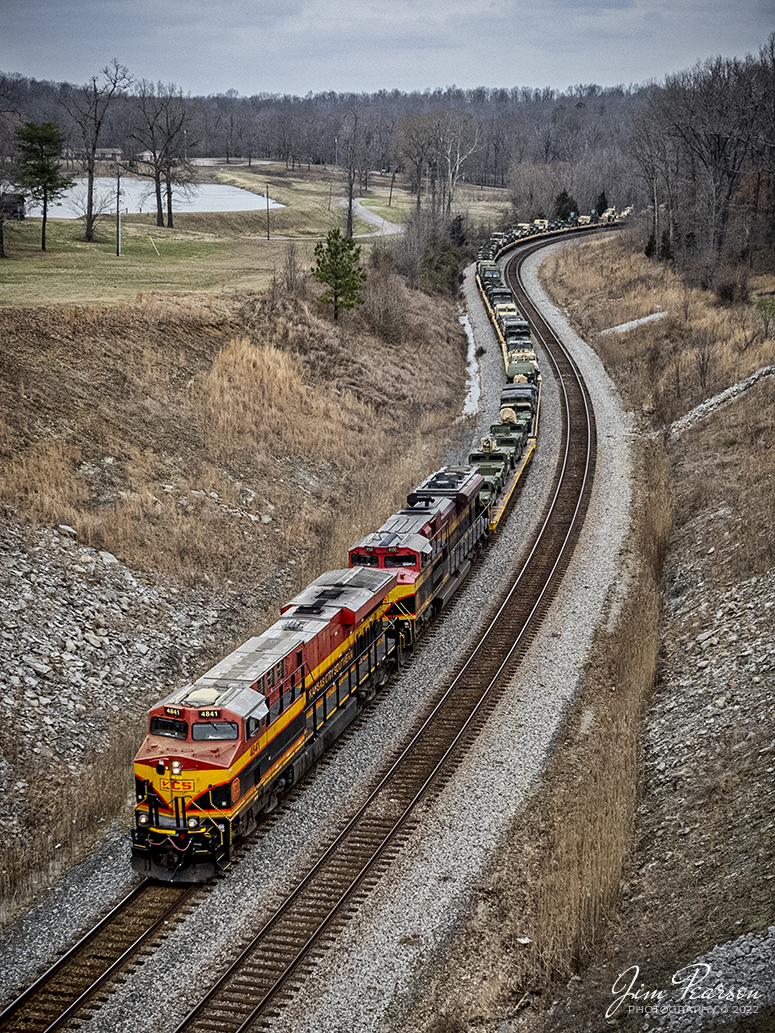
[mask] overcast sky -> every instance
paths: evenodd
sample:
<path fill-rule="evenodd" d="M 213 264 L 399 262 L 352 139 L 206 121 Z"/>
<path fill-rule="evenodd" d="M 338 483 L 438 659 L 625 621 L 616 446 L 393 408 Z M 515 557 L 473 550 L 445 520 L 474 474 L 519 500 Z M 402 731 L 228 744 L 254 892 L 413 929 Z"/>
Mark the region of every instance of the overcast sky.
<path fill-rule="evenodd" d="M 0 70 L 34 78 L 83 83 L 115 57 L 137 77 L 177 84 L 186 93 L 201 95 L 236 90 L 241 94 L 340 91 L 410 90 L 450 86 L 549 86 L 562 90 L 575 84 L 626 85 L 661 79 L 668 73 L 688 68 L 704 57 L 755 54 L 775 29 L 775 0 L 470 0 L 217 0 L 0 0 Z"/>

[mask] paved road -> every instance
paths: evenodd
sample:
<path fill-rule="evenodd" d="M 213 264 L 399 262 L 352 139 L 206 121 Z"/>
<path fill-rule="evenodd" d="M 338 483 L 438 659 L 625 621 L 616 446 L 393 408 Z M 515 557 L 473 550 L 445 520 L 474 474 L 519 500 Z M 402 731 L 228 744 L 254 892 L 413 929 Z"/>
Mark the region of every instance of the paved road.
<path fill-rule="evenodd" d="M 385 235 L 398 234 L 403 232 L 403 227 L 397 224 L 391 223 L 386 220 L 381 216 L 365 207 L 361 199 L 353 199 L 353 215 L 361 220 L 379 228 L 379 235 Z M 341 207 L 347 208 L 348 203 L 346 198 L 342 198 L 338 200 Z M 365 234 L 355 234 L 356 237 L 372 237 L 375 235 L 367 233 Z"/>

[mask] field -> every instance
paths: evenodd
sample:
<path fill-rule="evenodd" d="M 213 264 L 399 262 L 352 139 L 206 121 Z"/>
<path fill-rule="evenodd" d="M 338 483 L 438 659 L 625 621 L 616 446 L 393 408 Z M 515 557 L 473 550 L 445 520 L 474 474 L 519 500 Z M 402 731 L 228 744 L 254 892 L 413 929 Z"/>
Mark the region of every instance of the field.
<path fill-rule="evenodd" d="M 314 243 L 335 227 L 345 228 L 346 210 L 337 202 L 342 196 L 342 177 L 326 167 L 288 169 L 281 163 L 204 167 L 197 174 L 202 182 L 221 182 L 261 194 L 269 190 L 270 197 L 287 207 L 269 211 L 269 241 L 265 211 L 209 214 L 175 213 L 173 230 L 155 226 L 155 215 L 123 215 L 121 256 L 116 255 L 115 216 L 108 217 L 99 222 L 95 243 L 84 243 L 81 224 L 76 220 L 48 220 L 46 254 L 40 251 L 40 219 L 4 223 L 7 260 L 0 262 L 0 306 L 133 302 L 137 295 L 152 292 L 262 290 L 270 285 L 283 267 L 289 238 L 296 242 L 298 265 L 309 268 L 313 263 Z M 392 223 L 403 224 L 416 205 L 400 178 L 394 185 L 390 207 L 390 177 L 374 174 L 363 204 Z M 492 225 L 507 207 L 507 191 L 461 186 L 457 200 L 468 226 Z M 353 226 L 366 255 L 378 232 L 374 226 L 356 218 Z"/>

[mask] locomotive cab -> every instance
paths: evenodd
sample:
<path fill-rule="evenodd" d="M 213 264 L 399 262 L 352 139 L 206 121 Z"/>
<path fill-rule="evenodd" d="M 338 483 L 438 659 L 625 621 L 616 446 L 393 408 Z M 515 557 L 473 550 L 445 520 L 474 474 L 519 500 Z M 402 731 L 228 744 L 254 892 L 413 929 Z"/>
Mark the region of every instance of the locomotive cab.
<path fill-rule="evenodd" d="M 366 547 L 356 546 L 349 552 L 349 566 L 354 567 L 359 566 L 378 567 L 384 569 L 397 569 L 419 571 L 427 558 L 417 552 L 407 548 Z"/>
<path fill-rule="evenodd" d="M 245 736 L 245 723 L 239 715 L 220 707 L 198 707 L 193 704 L 180 706 L 158 705 L 150 711 L 148 735 L 135 759 L 135 827 L 132 834 L 134 867 L 144 873 L 166 878 L 177 868 L 185 869 L 185 881 L 197 881 L 212 874 L 228 856 L 232 827 L 231 819 L 224 813 L 239 796 L 239 779 L 231 780 L 230 773 Z"/>
<path fill-rule="evenodd" d="M 362 703 L 383 680 L 399 646 L 395 624 L 387 615 L 398 574 L 392 570 L 348 570 L 326 572 L 282 608 L 280 621 L 245 642 L 193 683 L 178 689 L 151 710 L 148 734 L 135 760 L 136 800 L 131 863 L 138 872 L 165 881 L 200 882 L 230 866 L 233 842 L 248 834 L 263 813 L 275 808 L 281 795 L 305 773 L 329 744 L 355 718 Z"/>

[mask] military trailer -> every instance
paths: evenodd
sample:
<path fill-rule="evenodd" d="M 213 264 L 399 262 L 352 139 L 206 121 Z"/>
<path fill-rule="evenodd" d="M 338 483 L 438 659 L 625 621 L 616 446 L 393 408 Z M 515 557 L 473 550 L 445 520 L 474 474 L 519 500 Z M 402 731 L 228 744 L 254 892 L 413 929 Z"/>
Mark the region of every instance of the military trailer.
<path fill-rule="evenodd" d="M 496 423 L 490 425 L 490 437 L 496 442 L 498 449 L 509 455 L 511 469 L 515 468 L 521 456 L 527 437 L 528 424 L 523 420 L 518 420 L 513 423 Z"/>
<path fill-rule="evenodd" d="M 534 361 L 524 360 L 511 361 L 511 356 L 507 371 L 507 378 L 510 383 L 525 383 L 538 384 L 539 370 L 537 365 Z"/>
<path fill-rule="evenodd" d="M 486 437 L 481 439 L 481 449 L 470 454 L 468 458 L 469 464 L 477 468 L 479 473 L 483 477 L 485 482 L 480 491 L 480 500 L 486 502 L 494 497 L 502 490 L 511 468 L 510 454 L 506 451 L 498 448 L 496 440 Z"/>

